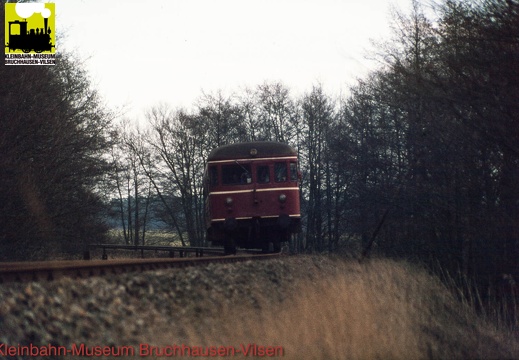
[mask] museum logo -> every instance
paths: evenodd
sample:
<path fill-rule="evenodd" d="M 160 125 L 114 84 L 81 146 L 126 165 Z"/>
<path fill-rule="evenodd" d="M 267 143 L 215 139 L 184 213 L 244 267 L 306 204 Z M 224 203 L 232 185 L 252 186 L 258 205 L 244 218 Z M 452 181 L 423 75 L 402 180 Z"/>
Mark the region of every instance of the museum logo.
<path fill-rule="evenodd" d="M 55 3 L 5 3 L 5 65 L 55 65 Z"/>

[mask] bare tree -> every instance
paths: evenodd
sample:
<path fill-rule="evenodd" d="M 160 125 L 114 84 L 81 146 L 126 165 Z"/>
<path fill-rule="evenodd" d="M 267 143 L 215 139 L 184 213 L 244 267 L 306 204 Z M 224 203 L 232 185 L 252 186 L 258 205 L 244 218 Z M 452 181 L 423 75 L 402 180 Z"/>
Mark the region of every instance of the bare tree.
<path fill-rule="evenodd" d="M 214 94 L 204 94 L 199 100 L 197 106 L 197 122 L 205 127 L 204 140 L 203 142 L 208 149 L 214 148 L 234 142 L 243 141 L 247 141 L 247 131 L 244 125 L 243 117 L 243 113 L 237 104 L 233 102 L 230 97 L 226 98 L 221 91 Z"/>
<path fill-rule="evenodd" d="M 146 136 L 146 142 L 150 148 L 153 161 L 146 167 L 146 171 L 161 199 L 176 229 L 182 244 L 186 245 L 183 232 L 187 232 L 187 239 L 191 245 L 201 245 L 204 240 L 203 232 L 202 179 L 205 161 L 202 150 L 203 138 L 199 138 L 200 128 L 197 124 L 197 117 L 187 114 L 182 111 L 173 112 L 165 105 L 152 108 L 147 116 L 152 128 Z M 178 201 L 182 213 L 175 212 L 174 207 L 167 202 Z"/>
<path fill-rule="evenodd" d="M 258 119 L 261 125 L 262 133 L 261 138 L 265 140 L 277 141 L 287 143 L 292 143 L 295 129 L 295 105 L 290 96 L 289 89 L 281 83 L 265 83 L 257 88 Z"/>
<path fill-rule="evenodd" d="M 125 119 L 121 124 L 117 132 L 118 136 L 117 141 L 112 149 L 112 159 L 113 166 L 112 179 L 117 196 L 117 206 L 125 243 L 136 245 L 145 244 L 146 227 L 149 218 L 149 214 L 152 192 L 151 193 L 152 185 L 150 179 L 147 177 L 141 164 L 141 159 L 145 153 L 142 137 L 137 130 L 131 128 L 129 120 Z"/>
<path fill-rule="evenodd" d="M 305 127 L 305 131 L 304 138 L 301 145 L 302 149 L 304 181 L 302 189 L 306 193 L 305 198 L 307 218 L 306 219 L 306 244 L 307 248 L 319 251 L 324 250 L 324 233 L 323 229 L 324 215 L 330 215 L 324 212 L 326 206 L 322 202 L 326 200 L 326 176 L 332 176 L 327 172 L 328 160 L 326 154 L 328 147 L 328 137 L 330 134 L 330 127 L 334 119 L 334 107 L 332 102 L 329 97 L 325 95 L 321 86 L 315 86 L 312 91 L 304 96 L 301 102 L 301 117 Z"/>

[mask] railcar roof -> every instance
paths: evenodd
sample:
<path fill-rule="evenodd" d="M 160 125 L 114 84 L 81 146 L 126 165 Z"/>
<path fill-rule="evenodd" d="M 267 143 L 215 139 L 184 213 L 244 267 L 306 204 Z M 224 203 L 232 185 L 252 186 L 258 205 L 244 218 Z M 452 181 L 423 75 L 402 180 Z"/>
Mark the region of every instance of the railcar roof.
<path fill-rule="evenodd" d="M 212 161 L 233 159 L 254 158 L 286 156 L 293 156 L 297 155 L 297 151 L 292 147 L 284 143 L 265 141 L 260 141 L 256 142 L 248 142 L 225 145 L 212 150 L 208 157 L 208 161 Z M 257 153 L 255 156 L 251 156 L 251 149 L 256 149 Z"/>

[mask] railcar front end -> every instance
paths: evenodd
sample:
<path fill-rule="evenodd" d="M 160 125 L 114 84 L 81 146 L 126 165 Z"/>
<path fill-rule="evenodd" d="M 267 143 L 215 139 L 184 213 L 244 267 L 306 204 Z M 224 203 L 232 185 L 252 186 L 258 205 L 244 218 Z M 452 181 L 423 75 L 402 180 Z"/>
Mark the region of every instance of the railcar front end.
<path fill-rule="evenodd" d="M 228 253 L 235 252 L 236 247 L 249 248 L 257 248 L 267 251 L 271 249 L 277 252 L 281 250 L 281 243 L 288 241 L 291 235 L 300 229 L 300 210 L 298 162 L 296 150 L 288 145 L 275 142 L 252 142 L 222 146 L 212 151 L 208 158 L 205 178 L 206 220 L 207 238 L 214 245 L 223 245 Z"/>

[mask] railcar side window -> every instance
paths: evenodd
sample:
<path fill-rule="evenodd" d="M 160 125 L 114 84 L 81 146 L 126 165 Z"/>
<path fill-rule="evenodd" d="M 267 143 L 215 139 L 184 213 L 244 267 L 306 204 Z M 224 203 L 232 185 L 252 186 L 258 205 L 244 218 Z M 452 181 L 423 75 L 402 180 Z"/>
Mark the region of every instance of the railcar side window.
<path fill-rule="evenodd" d="M 262 166 L 257 166 L 257 182 L 260 183 L 269 183 L 270 181 L 269 166 L 267 165 L 260 165 Z"/>
<path fill-rule="evenodd" d="M 290 165 L 290 180 L 293 181 L 297 181 L 298 179 L 297 165 L 295 162 L 291 162 Z"/>
<path fill-rule="evenodd" d="M 286 163 L 282 162 L 283 163 L 279 162 L 277 164 L 276 162 L 274 166 L 275 180 L 277 182 L 285 182 L 287 179 L 287 168 Z"/>
<path fill-rule="evenodd" d="M 234 185 L 247 184 L 251 183 L 251 169 L 250 164 L 235 164 L 231 165 L 222 165 L 222 185 Z"/>
<path fill-rule="evenodd" d="M 209 168 L 209 172 L 210 186 L 213 186 L 218 185 L 218 176 L 217 167 L 215 166 L 210 166 Z"/>

